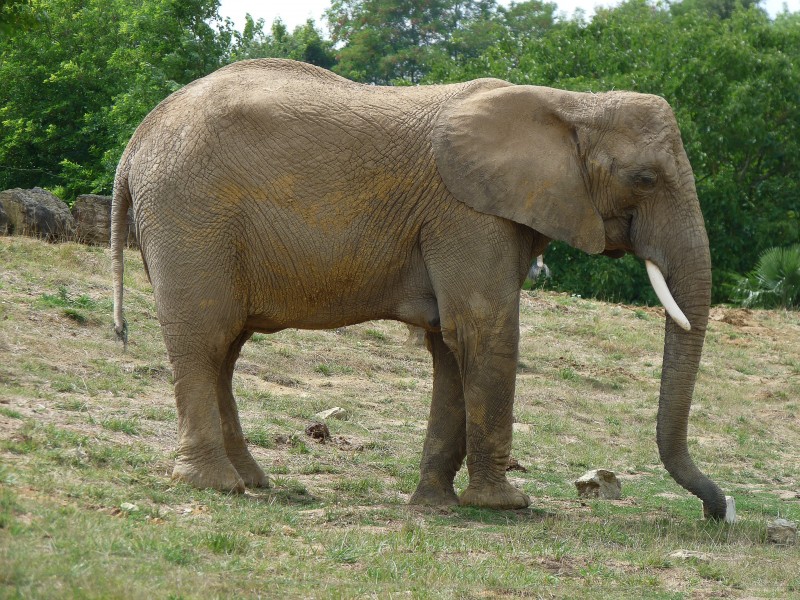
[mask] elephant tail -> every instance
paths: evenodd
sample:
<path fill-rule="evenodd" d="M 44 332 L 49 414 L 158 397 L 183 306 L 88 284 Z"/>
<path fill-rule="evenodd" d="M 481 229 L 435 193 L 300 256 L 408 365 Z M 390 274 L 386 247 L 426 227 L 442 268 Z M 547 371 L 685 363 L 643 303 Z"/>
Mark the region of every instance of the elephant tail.
<path fill-rule="evenodd" d="M 127 349 L 128 333 L 128 325 L 123 315 L 123 279 L 124 269 L 123 250 L 126 244 L 128 235 L 128 211 L 131 204 L 131 197 L 127 175 L 119 172 L 115 178 L 111 214 L 111 246 L 113 281 L 113 302 L 114 330 L 117 338 L 123 342 L 125 350 Z"/>

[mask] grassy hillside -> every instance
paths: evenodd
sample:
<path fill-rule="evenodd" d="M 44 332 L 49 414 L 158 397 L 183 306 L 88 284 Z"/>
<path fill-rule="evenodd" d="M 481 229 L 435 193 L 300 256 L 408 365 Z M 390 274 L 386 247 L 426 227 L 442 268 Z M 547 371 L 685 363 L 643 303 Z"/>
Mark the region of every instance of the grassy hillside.
<path fill-rule="evenodd" d="M 424 348 L 405 346 L 406 327 L 393 322 L 373 322 L 336 331 L 255 335 L 242 352 L 234 382 L 245 431 L 256 457 L 274 481 L 273 489 L 234 496 L 173 484 L 169 477 L 177 438 L 170 369 L 155 316 L 153 299 L 137 252 L 126 253 L 126 309 L 132 335 L 127 354 L 112 337 L 109 251 L 72 244 L 51 245 L 23 238 L 0 239 L 0 598 L 388 598 L 614 597 L 621 598 L 800 597 L 800 546 L 780 547 L 766 542 L 766 524 L 777 516 L 800 522 L 800 314 L 714 308 L 692 413 L 690 447 L 702 468 L 736 499 L 740 519 L 734 526 L 701 521 L 700 502 L 677 486 L 658 462 L 654 429 L 661 360 L 663 310 L 608 304 L 542 292 L 524 292 L 513 455 L 528 472 L 512 471 L 510 479 L 533 497 L 531 509 L 501 512 L 459 508 L 450 510 L 410 508 L 405 504 L 415 486 L 431 391 L 431 365 Z M 623 478 L 623 498 L 618 501 L 579 501 L 572 481 L 591 468 L 611 468 Z M 350 420 L 329 422 L 333 441 L 322 445 L 303 434 L 312 414 L 336 405 L 347 410 Z M 688 559 L 670 556 L 679 549 L 700 553 Z"/>

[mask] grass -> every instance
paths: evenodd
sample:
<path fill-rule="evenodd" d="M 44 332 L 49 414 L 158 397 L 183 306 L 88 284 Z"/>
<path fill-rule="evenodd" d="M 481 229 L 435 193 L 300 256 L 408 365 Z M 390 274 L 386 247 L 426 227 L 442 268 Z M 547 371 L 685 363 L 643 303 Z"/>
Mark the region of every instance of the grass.
<path fill-rule="evenodd" d="M 255 337 L 245 346 L 233 381 L 250 450 L 271 478 L 274 487 L 237 496 L 193 489 L 170 481 L 177 427 L 171 378 L 150 289 L 137 253 L 126 252 L 126 311 L 132 335 L 125 354 L 111 331 L 110 257 L 105 249 L 0 237 L 0 343 L 0 598 L 327 598 L 382 597 L 445 598 L 589 597 L 631 598 L 794 597 L 800 594 L 800 547 L 777 547 L 766 542 L 766 523 L 779 516 L 800 522 L 800 402 L 800 318 L 793 312 L 714 309 L 692 411 L 690 447 L 695 459 L 737 502 L 740 520 L 732 525 L 702 522 L 698 501 L 675 484 L 659 463 L 654 436 L 663 327 L 662 309 L 615 305 L 539 291 L 523 293 L 513 456 L 529 470 L 509 472 L 511 481 L 533 497 L 530 509 L 518 511 L 410 508 L 406 502 L 415 488 L 431 393 L 431 364 L 425 348 L 406 346 L 406 326 L 381 320 L 332 332 L 287 331 Z M 591 468 L 610 468 L 623 479 L 623 497 L 620 501 L 578 500 L 572 481 Z M 303 434 L 311 414 L 335 406 L 347 408 L 349 420 L 328 422 L 333 439 L 323 445 Z M 677 558 L 680 549 L 700 553 L 701 558 Z M 460 490 L 467 482 L 462 469 L 455 482 Z M 78 311 L 86 320 L 78 321 L 65 310 Z"/>

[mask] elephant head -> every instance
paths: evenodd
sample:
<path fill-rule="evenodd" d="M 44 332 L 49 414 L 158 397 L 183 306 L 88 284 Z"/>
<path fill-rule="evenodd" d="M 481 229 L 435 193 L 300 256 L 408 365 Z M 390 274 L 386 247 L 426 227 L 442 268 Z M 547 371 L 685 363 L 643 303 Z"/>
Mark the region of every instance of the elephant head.
<path fill-rule="evenodd" d="M 710 251 L 692 172 L 673 113 L 666 101 L 652 95 L 618 92 L 600 94 L 576 93 L 532 86 L 514 86 L 488 81 L 484 86 L 467 90 L 444 106 L 434 127 L 433 150 L 439 172 L 451 194 L 477 211 L 497 215 L 528 226 L 550 238 L 560 240 L 589 253 L 602 253 L 618 257 L 629 251 L 645 261 L 657 292 L 668 311 L 656 436 L 662 461 L 675 480 L 702 500 L 707 514 L 718 519 L 726 517 L 726 498 L 719 488 L 695 466 L 687 450 L 688 417 L 708 319 L 711 285 Z"/>

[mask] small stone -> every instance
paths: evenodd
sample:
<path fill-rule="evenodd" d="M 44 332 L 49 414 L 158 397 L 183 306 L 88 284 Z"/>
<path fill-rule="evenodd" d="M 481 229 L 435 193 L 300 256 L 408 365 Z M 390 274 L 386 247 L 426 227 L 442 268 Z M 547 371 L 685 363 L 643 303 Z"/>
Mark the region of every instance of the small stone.
<path fill-rule="evenodd" d="M 614 472 L 604 469 L 597 469 L 588 472 L 574 482 L 578 492 L 579 497 L 588 498 L 619 499 L 621 496 L 621 485 Z"/>
<path fill-rule="evenodd" d="M 767 529 L 767 538 L 770 543 L 781 545 L 793 545 L 797 543 L 797 524 L 782 518 L 779 518 L 768 524 Z"/>
<path fill-rule="evenodd" d="M 693 551 L 682 549 L 680 549 L 669 554 L 668 558 L 676 560 L 692 560 L 705 563 L 710 562 L 710 556 L 705 553 L 697 551 Z"/>
<path fill-rule="evenodd" d="M 330 432 L 326 424 L 317 422 L 315 422 L 306 427 L 305 434 L 313 439 L 323 443 L 331 439 Z"/>
<path fill-rule="evenodd" d="M 125 512 L 135 512 L 139 510 L 138 506 L 132 503 L 126 502 L 125 502 L 120 505 L 120 509 Z"/>
<path fill-rule="evenodd" d="M 333 408 L 319 412 L 312 417 L 313 420 L 323 422 L 329 419 L 346 420 L 348 419 L 348 415 L 346 411 L 338 406 Z"/>

